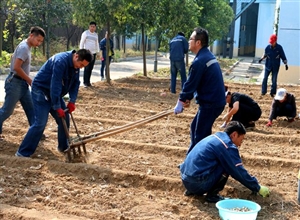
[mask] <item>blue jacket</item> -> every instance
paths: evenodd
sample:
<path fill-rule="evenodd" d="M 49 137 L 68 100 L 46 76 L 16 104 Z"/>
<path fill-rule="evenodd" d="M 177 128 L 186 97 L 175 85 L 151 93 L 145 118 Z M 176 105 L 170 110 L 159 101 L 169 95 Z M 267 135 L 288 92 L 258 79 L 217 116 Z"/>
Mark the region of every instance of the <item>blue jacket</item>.
<path fill-rule="evenodd" d="M 219 64 L 214 55 L 209 51 L 207 47 L 203 47 L 197 54 L 189 69 L 189 74 L 187 79 L 180 94 L 179 99 L 184 102 L 187 100 L 191 100 L 195 95 L 196 102 L 203 107 L 221 107 L 226 105 L 225 93 L 223 77 Z"/>
<path fill-rule="evenodd" d="M 278 71 L 280 66 L 280 60 L 281 58 L 285 65 L 286 63 L 287 65 L 287 60 L 283 49 L 282 46 L 276 43 L 275 47 L 274 48 L 270 45 L 269 45 L 265 48 L 265 52 L 264 56 L 268 57 L 266 59 L 265 67 L 269 70 L 272 71 L 270 70 Z"/>
<path fill-rule="evenodd" d="M 38 72 L 33 81 L 32 86 L 42 90 L 47 98 L 51 100 L 52 106 L 54 110 L 61 108 L 60 102 L 62 97 L 68 93 L 69 93 L 70 100 L 68 101 L 75 103 L 77 98 L 80 82 L 80 78 L 79 69 L 74 69 L 73 58 L 73 54 L 77 51 L 71 51 L 59 53 L 53 56 L 47 60 Z"/>
<path fill-rule="evenodd" d="M 259 184 L 256 178 L 250 175 L 244 167 L 241 159 L 239 153 L 238 148 L 231 140 L 227 133 L 223 132 L 218 132 L 205 138 L 200 141 L 187 156 L 183 164 L 180 165 L 181 176 L 184 181 L 191 182 L 196 182 L 202 179 L 205 179 L 205 176 L 210 175 L 215 175 L 217 179 L 224 173 L 225 173 L 231 176 L 253 192 L 258 192 L 260 188 Z"/>
<path fill-rule="evenodd" d="M 184 61 L 184 53 L 185 55 L 188 51 L 188 43 L 185 37 L 181 36 L 182 35 L 178 35 L 172 39 L 169 44 L 170 58 L 171 61 Z"/>
<path fill-rule="evenodd" d="M 101 49 L 103 54 L 102 55 L 105 60 L 106 58 L 106 38 L 103 38 L 100 42 L 100 51 Z M 113 46 L 113 42 L 110 38 L 110 49 L 112 54 L 110 55 L 113 56 L 114 54 L 114 49 L 113 51 L 114 44 Z"/>

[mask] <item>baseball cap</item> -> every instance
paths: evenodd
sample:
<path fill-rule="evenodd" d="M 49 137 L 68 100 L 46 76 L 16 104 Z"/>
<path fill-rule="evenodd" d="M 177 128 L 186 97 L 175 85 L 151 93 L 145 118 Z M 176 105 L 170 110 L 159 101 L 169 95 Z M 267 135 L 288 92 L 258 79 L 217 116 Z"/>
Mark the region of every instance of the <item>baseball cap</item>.
<path fill-rule="evenodd" d="M 277 40 L 277 36 L 274 34 L 273 33 L 270 37 L 269 42 L 271 44 L 275 43 Z"/>
<path fill-rule="evenodd" d="M 287 89 L 281 88 L 279 89 L 278 89 L 276 94 L 274 98 L 276 100 L 283 100 L 285 96 L 287 91 L 285 90 Z"/>

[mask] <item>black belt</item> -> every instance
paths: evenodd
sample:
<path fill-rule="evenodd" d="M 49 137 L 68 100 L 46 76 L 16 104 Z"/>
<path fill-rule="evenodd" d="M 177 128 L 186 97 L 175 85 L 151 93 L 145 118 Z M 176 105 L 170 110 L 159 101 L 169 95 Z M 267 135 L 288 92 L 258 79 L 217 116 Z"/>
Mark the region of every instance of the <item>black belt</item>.
<path fill-rule="evenodd" d="M 25 80 L 24 79 L 17 75 L 15 75 L 13 77 L 21 80 Z"/>
<path fill-rule="evenodd" d="M 15 74 L 12 76 L 17 79 L 24 80 L 24 79 L 19 76 Z M 12 72 L 11 74 L 13 74 Z"/>

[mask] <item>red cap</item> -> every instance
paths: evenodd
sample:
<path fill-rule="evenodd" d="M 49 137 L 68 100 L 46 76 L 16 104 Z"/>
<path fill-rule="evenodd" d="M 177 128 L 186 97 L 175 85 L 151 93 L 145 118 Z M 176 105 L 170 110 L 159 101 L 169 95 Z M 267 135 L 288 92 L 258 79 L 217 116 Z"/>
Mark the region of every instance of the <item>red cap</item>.
<path fill-rule="evenodd" d="M 273 33 L 270 37 L 269 42 L 271 44 L 275 43 L 277 40 L 277 36 L 274 34 Z"/>

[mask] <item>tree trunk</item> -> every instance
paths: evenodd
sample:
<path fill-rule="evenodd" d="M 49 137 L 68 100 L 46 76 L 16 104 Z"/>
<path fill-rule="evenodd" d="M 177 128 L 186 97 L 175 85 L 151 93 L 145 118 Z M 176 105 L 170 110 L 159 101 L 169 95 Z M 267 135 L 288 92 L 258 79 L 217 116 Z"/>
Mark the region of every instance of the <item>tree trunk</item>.
<path fill-rule="evenodd" d="M 107 83 L 111 84 L 110 83 L 111 79 L 110 80 L 110 75 L 109 60 L 110 43 L 110 23 L 111 22 L 107 21 L 107 32 L 106 47 L 106 65 L 105 72 Z"/>
<path fill-rule="evenodd" d="M 146 60 L 146 56 L 145 49 L 146 49 L 145 46 L 145 35 L 144 31 L 145 32 L 144 28 L 144 24 L 142 24 L 142 43 L 143 59 L 143 70 L 144 76 L 147 76 Z"/>

